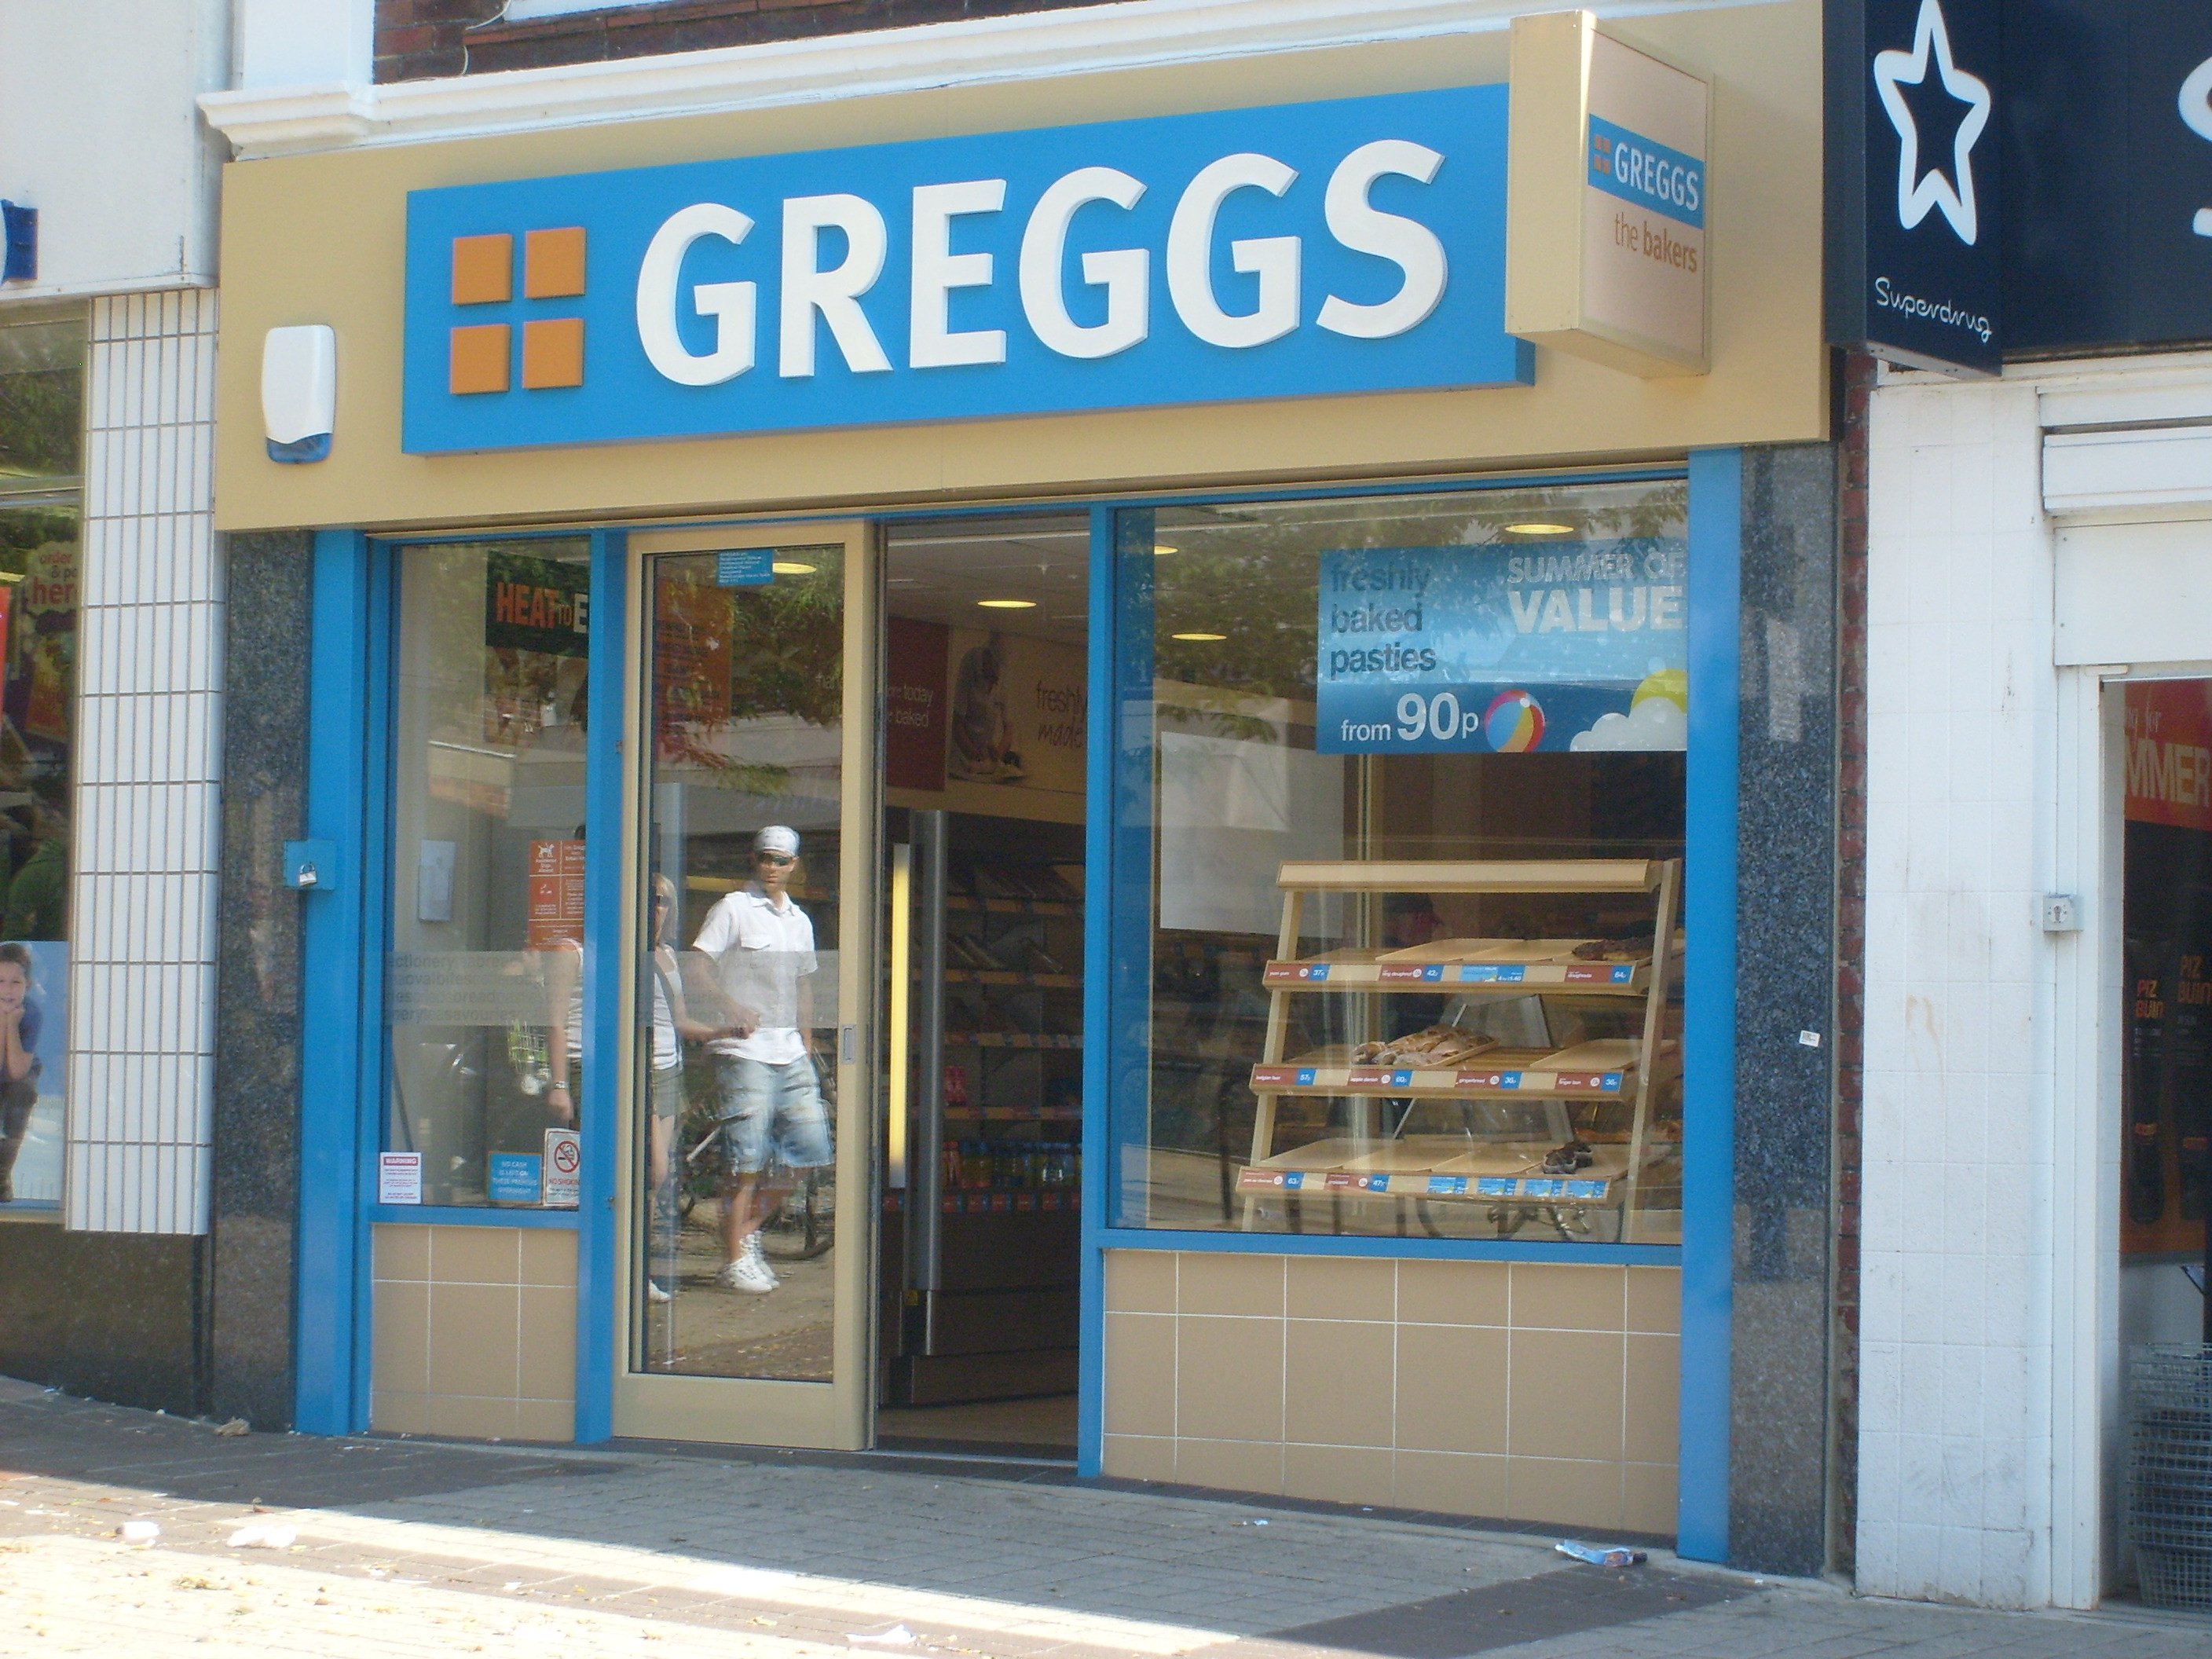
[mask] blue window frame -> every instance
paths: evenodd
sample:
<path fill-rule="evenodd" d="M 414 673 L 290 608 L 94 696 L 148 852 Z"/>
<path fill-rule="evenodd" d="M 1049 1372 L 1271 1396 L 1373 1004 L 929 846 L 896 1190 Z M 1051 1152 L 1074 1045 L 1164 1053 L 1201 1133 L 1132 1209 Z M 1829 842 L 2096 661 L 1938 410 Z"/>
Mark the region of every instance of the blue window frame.
<path fill-rule="evenodd" d="M 1475 1206 L 1444 1204 L 1421 1207 L 1419 1225 L 1433 1235 L 1407 1238 L 1402 1212 L 1397 1233 L 1384 1224 L 1341 1231 L 1302 1231 L 1295 1207 L 1287 1224 L 1279 1219 L 1271 1230 L 1249 1231 L 1254 1225 L 1252 1206 L 1246 1205 L 1243 1231 L 1228 1217 L 1243 1201 L 1224 1195 L 1216 1224 L 1179 1228 L 1170 1219 L 1127 1219 L 1147 1207 L 1146 1198 L 1126 1188 L 1132 1170 L 1155 1160 L 1158 1144 L 1150 1139 L 1146 1102 L 1163 1085 L 1151 1050 L 1164 1029 L 1171 1032 L 1177 999 L 1171 997 L 1156 1011 L 1152 982 L 1154 882 L 1159 880 L 1160 925 L 1205 940 L 1205 953 L 1218 962 L 1225 939 L 1217 929 L 1229 927 L 1229 936 L 1273 934 L 1281 902 L 1272 889 L 1279 848 L 1289 848 L 1295 836 L 1272 837 L 1255 854 L 1266 868 L 1245 872 L 1267 888 L 1249 908 L 1253 913 L 1236 923 L 1211 922 L 1200 914 L 1167 920 L 1176 902 L 1172 866 L 1182 867 L 1193 841 L 1187 834 L 1181 851 L 1169 840 L 1154 846 L 1154 824 L 1170 811 L 1164 795 L 1156 807 L 1153 791 L 1170 787 L 1164 769 L 1171 757 L 1155 750 L 1155 732 L 1168 732 L 1164 709 L 1156 706 L 1156 684 L 1172 684 L 1202 671 L 1192 659 L 1238 648 L 1218 633 L 1176 633 L 1175 641 L 1218 641 L 1177 649 L 1163 633 L 1155 638 L 1156 570 L 1193 570 L 1204 554 L 1168 544 L 1249 544 L 1264 538 L 1279 545 L 1288 535 L 1299 537 L 1298 550 L 1254 561 L 1271 582 L 1282 579 L 1282 591 L 1276 592 L 1273 608 L 1283 615 L 1256 614 L 1265 602 L 1257 594 L 1245 593 L 1239 617 L 1243 629 L 1222 622 L 1221 626 L 1248 634 L 1264 634 L 1271 627 L 1291 643 L 1288 657 L 1278 650 L 1255 662 L 1248 647 L 1242 662 L 1221 666 L 1221 685 L 1263 684 L 1273 690 L 1302 670 L 1308 681 L 1316 669 L 1311 641 L 1317 570 L 1323 568 L 1302 542 L 1349 537 L 1348 546 L 1362 548 L 1359 536 L 1476 532 L 1457 521 L 1469 511 L 1509 520 L 1533 516 L 1532 504 L 1553 503 L 1546 509 L 1553 518 L 1587 515 L 1586 526 L 1626 524 L 1643 527 L 1632 532 L 1586 527 L 1583 538 L 1566 539 L 1567 525 L 1511 525 L 1518 541 L 1503 536 L 1490 549 L 1492 567 L 1516 552 L 1542 556 L 1547 547 L 1581 549 L 1580 557 L 1666 560 L 1673 585 L 1650 590 L 1666 592 L 1679 618 L 1683 541 L 1679 532 L 1669 538 L 1650 527 L 1669 510 L 1680 515 L 1683 475 L 1680 472 L 1533 483 L 1513 479 L 1439 489 L 1437 486 L 1218 498 L 1124 507 L 1103 514 L 1094 556 L 1107 577 L 1093 615 L 1103 617 L 1103 625 L 1094 623 L 1094 663 L 1104 657 L 1103 673 L 1097 676 L 1101 702 L 1093 739 L 1103 743 L 1111 765 L 1093 775 L 1098 799 L 1111 800 L 1110 830 L 1100 838 L 1091 890 L 1106 894 L 1092 924 L 1099 953 L 1092 981 L 1110 992 L 1093 1010 L 1094 1028 L 1110 1033 L 1101 1072 L 1088 1097 L 1108 1102 L 1109 1140 L 1086 1167 L 1100 1173 L 1092 1185 L 1103 1187 L 1099 1242 L 1109 1247 L 1261 1251 L 1291 1249 L 1332 1254 L 1516 1258 L 1671 1266 L 1680 1259 L 1674 1241 L 1663 1237 L 1658 1243 L 1433 1236 L 1473 1217 Z M 1561 677 L 1536 685 L 1554 711 L 1556 731 L 1543 738 L 1542 747 L 1566 749 L 1565 735 L 1595 719 L 1612 699 L 1626 705 L 1635 678 L 1661 666 L 1659 656 L 1648 654 L 1665 647 L 1669 673 L 1651 672 L 1646 684 L 1665 682 L 1666 696 L 1650 700 L 1672 710 L 1680 697 L 1686 633 L 1679 624 L 1668 634 L 1626 635 L 1614 633 L 1596 641 L 1600 654 L 1613 647 L 1629 647 L 1637 661 L 1626 670 L 1630 679 L 1614 690 L 1599 690 L 1574 684 L 1563 677 L 1593 653 L 1585 642 L 1577 650 L 1548 653 L 1553 660 L 1532 662 L 1524 650 L 1519 671 Z M 1285 723 L 1267 752 L 1285 763 L 1305 760 L 1317 775 L 1327 774 L 1325 788 L 1311 802 L 1317 817 L 1335 818 L 1355 756 L 1313 752 L 1330 747 L 1326 738 L 1293 735 L 1299 728 Z M 1437 775 L 1465 762 L 1481 760 L 1508 769 L 1540 763 L 1509 755 L 1491 759 L 1492 740 L 1475 731 L 1472 708 L 1456 751 L 1443 759 Z M 1432 556 L 1431 575 L 1449 571 L 1456 562 L 1470 571 L 1483 568 L 1484 561 L 1464 558 L 1461 545 L 1443 546 Z M 1434 858 L 1436 851 L 1407 851 L 1416 840 L 1430 840 L 1440 849 L 1457 836 L 1409 839 L 1404 830 L 1393 830 L 1402 849 L 1374 856 Z M 1319 553 L 1320 560 L 1397 558 L 1407 552 L 1419 556 L 1422 549 L 1378 549 L 1355 555 Z M 1182 585 L 1201 591 L 1219 585 L 1224 590 L 1209 602 L 1215 607 L 1236 602 L 1233 588 L 1209 579 L 1191 580 Z M 1678 798 L 1682 787 L 1680 757 L 1650 757 L 1662 767 Z M 1681 714 L 1652 748 L 1680 750 Z M 1637 840 L 1670 842 L 1668 823 L 1642 826 Z M 1259 1030 L 1244 1032 L 1248 1048 L 1236 1057 L 1243 1063 L 1258 1058 Z M 1647 599 L 1639 587 L 1633 593 L 1631 621 L 1641 620 Z M 1231 907 L 1194 904 L 1187 892 L 1182 907 L 1188 911 L 1227 912 Z M 1164 663 L 1156 683 L 1155 648 L 1187 659 Z M 1239 1122 L 1232 1130 L 1225 1122 L 1221 1132 L 1245 1141 L 1253 1132 Z M 1223 1146 L 1223 1164 L 1242 1162 L 1242 1147 Z M 1432 614 L 1426 638 L 1443 643 Z M 1217 504 L 1230 521 L 1209 526 Z M 1486 595 L 1502 608 L 1506 597 L 1519 599 L 1519 593 Z M 1552 857 L 1576 856 L 1565 841 Z M 1312 514 L 1316 526 L 1309 533 L 1301 516 Z M 1326 701 L 1336 689 L 1325 684 L 1317 689 Z M 1350 1017 L 1331 1009 L 1331 1024 Z M 1589 618 L 1583 617 L 1581 641 L 1587 641 Z M 1430 1217 L 1451 1216 L 1440 1230 Z M 1290 851 L 1289 857 L 1316 857 L 1312 852 Z M 1248 529 L 1249 520 L 1265 525 L 1264 532 Z M 1171 596 L 1159 601 L 1173 610 L 1179 601 Z M 1608 548 L 1637 550 L 1633 554 L 1602 552 Z M 1621 717 L 1609 714 L 1603 720 L 1619 726 Z M 1600 664 L 1600 672 L 1619 672 L 1617 666 Z M 1181 738 L 1187 748 L 1208 741 Z M 1648 849 L 1633 854 L 1638 858 L 1658 856 Z M 1642 1021 L 1632 1018 L 1622 1028 L 1633 1030 Z M 1158 1203 L 1156 1176 L 1151 1202 Z M 1176 556 L 1174 566 L 1164 562 L 1169 554 Z M 1639 706 L 1645 687 L 1636 689 Z M 1216 999 L 1226 1009 L 1227 994 Z M 1572 1005 L 1591 1010 L 1605 1005 Z M 1464 853 L 1444 854 L 1446 857 L 1466 857 Z M 1395 696 L 1400 688 L 1392 684 L 1389 695 Z"/>
<path fill-rule="evenodd" d="M 1117 1225 L 1124 1162 L 1136 1147 L 1147 1084 L 1154 805 L 1151 721 L 1121 718 L 1125 704 L 1146 705 L 1153 693 L 1154 501 L 1094 508 L 1093 538 L 1086 1028 L 1108 1036 L 1086 1046 L 1085 1099 L 1107 1104 L 1085 1115 L 1083 1289 L 1078 1468 L 1096 1476 L 1103 1456 L 1103 1264 L 1107 1249 L 1680 1265 L 1684 1272 L 1680 1548 L 1698 1559 L 1726 1556 L 1732 1186 L 1735 743 L 1741 465 L 1737 451 L 1695 454 L 1686 470 L 1689 528 L 1688 749 L 1685 828 L 1684 1189 L 1680 1244 L 1611 1244 L 1334 1237 L 1279 1232 L 1197 1231 Z M 1436 489 L 1435 484 L 1295 494 L 1316 501 Z M 1291 500 L 1293 491 L 1211 498 L 1224 502 Z M 1633 481 L 1668 475 L 1638 471 L 1604 476 Z"/>
<path fill-rule="evenodd" d="M 611 1190 L 617 1072 L 590 1056 L 616 1052 L 620 1010 L 604 991 L 619 925 L 620 873 L 612 859 L 586 866 L 580 992 L 591 1021 L 578 1077 L 584 1155 L 579 1206 L 558 1210 L 462 1203 L 385 1204 L 377 1200 L 392 1064 L 384 1015 L 391 921 L 398 602 L 401 564 L 414 550 L 463 538 L 380 543 L 347 531 L 316 537 L 307 799 L 307 837 L 319 852 L 318 883 L 303 894 L 303 1025 L 301 1242 L 295 1420 L 308 1432 L 356 1433 L 368 1427 L 370 1407 L 371 1228 L 380 1224 L 549 1228 L 579 1233 L 579 1334 L 609 1328 L 612 1308 Z M 589 679 L 583 793 L 586 840 L 616 846 L 621 832 L 620 724 L 623 712 L 624 551 L 621 533 L 601 532 L 588 539 L 589 659 L 603 671 Z M 578 1346 L 578 1439 L 603 1439 L 609 1431 L 611 1349 L 586 1337 Z M 544 538 L 471 538 L 523 556 Z"/>
<path fill-rule="evenodd" d="M 1150 977 L 1150 882 L 1116 879 L 1152 859 L 1151 757 L 1122 741 L 1114 717 L 1124 695 L 1150 691 L 1153 510 L 1190 504 L 1340 499 L 1437 490 L 1436 483 L 1128 499 L 1092 507 L 1086 1024 L 1110 1039 L 1085 1046 L 1085 1097 L 1109 1104 L 1085 1116 L 1085 1186 L 1079 1471 L 1097 1474 L 1103 1442 L 1103 1251 L 1113 1249 L 1677 1263 L 1683 1268 L 1682 1553 L 1724 1559 L 1728 1483 L 1737 597 L 1741 465 L 1736 451 L 1694 454 L 1687 469 L 1691 556 L 1686 1005 L 1684 1036 L 1686 1169 L 1681 1245 L 1606 1245 L 1144 1230 L 1109 1224 L 1109 1188 L 1121 1145 L 1115 1105 L 1140 1080 Z M 325 880 L 306 902 L 302 1153 L 296 1422 L 306 1432 L 358 1432 L 368 1421 L 369 1226 L 378 1220 L 461 1224 L 575 1226 L 579 1231 L 578 1439 L 604 1438 L 611 1419 L 616 1239 L 610 1206 L 618 1078 L 611 1066 L 586 1072 L 584 1202 L 575 1213 L 376 1206 L 374 1150 L 384 1091 L 380 1036 L 382 918 L 386 902 L 393 546 L 337 530 L 316 537 L 307 835 L 332 849 Z M 617 747 L 624 678 L 626 552 L 620 532 L 599 532 L 592 539 L 592 732 L 586 796 L 591 837 L 607 846 L 618 840 L 622 787 Z M 587 879 L 586 990 L 597 1049 L 612 1053 L 619 1012 L 603 992 L 622 899 L 617 860 L 600 860 Z M 1574 482 L 1638 481 L 1683 474 L 1658 468 L 1579 476 Z"/>

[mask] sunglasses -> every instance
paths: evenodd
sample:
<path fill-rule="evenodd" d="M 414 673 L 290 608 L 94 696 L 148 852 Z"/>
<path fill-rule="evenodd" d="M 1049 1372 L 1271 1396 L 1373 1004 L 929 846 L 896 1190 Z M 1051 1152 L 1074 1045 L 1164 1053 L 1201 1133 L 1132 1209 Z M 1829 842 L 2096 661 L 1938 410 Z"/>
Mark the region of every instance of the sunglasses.
<path fill-rule="evenodd" d="M 791 866 L 795 860 L 792 856 L 769 852 L 760 852 L 754 854 L 756 862 L 779 866 Z"/>

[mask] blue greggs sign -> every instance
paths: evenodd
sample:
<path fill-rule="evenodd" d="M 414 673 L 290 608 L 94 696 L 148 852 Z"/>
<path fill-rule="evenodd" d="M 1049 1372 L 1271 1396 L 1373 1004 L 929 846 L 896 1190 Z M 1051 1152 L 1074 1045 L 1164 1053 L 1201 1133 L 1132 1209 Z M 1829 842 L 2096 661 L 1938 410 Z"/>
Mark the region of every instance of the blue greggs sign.
<path fill-rule="evenodd" d="M 1507 92 L 1503 85 L 419 191 L 409 195 L 404 450 L 428 453 L 1528 382 L 1532 352 L 1503 331 Z"/>

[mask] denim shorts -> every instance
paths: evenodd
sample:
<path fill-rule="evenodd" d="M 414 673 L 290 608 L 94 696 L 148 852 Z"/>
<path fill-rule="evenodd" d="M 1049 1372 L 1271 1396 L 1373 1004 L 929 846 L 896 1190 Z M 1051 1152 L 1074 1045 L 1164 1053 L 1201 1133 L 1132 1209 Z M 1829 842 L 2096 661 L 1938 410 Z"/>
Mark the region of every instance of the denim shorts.
<path fill-rule="evenodd" d="M 757 1175 L 767 1164 L 772 1150 L 783 1164 L 796 1168 L 821 1167 L 834 1162 L 830 1126 L 811 1058 L 805 1055 L 780 1066 L 742 1057 L 716 1056 L 717 1078 L 721 1098 L 721 1127 L 726 1171 L 733 1176 Z"/>
<path fill-rule="evenodd" d="M 680 1117 L 684 1103 L 684 1067 L 678 1066 L 664 1068 L 656 1066 L 650 1069 L 650 1102 L 653 1114 L 656 1118 L 674 1119 Z"/>

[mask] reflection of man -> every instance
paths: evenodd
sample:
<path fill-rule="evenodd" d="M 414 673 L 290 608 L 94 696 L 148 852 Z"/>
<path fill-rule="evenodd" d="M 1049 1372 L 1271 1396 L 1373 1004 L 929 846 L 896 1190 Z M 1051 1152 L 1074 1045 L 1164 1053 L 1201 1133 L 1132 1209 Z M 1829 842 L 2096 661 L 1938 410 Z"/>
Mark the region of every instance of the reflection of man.
<path fill-rule="evenodd" d="M 761 1251 L 759 1186 L 772 1146 L 783 1163 L 797 1170 L 827 1165 L 833 1157 L 826 1112 L 813 1065 L 811 976 L 818 970 L 812 923 L 785 891 L 799 854 L 799 836 L 788 826 L 771 825 L 759 830 L 753 841 L 754 878 L 745 887 L 726 896 L 709 911 L 693 947 L 715 961 L 722 992 L 736 1007 L 738 1035 L 719 1038 L 708 1045 L 716 1058 L 726 1170 L 721 1233 L 726 1261 L 719 1282 L 740 1291 L 765 1295 L 780 1283 Z"/>

